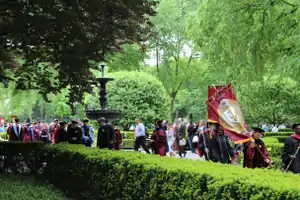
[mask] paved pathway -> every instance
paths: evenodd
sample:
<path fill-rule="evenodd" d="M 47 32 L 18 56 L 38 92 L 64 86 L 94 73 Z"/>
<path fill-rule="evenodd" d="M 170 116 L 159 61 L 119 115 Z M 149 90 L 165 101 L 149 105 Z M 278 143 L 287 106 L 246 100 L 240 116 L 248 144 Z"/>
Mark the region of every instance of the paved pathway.
<path fill-rule="evenodd" d="M 200 160 L 204 160 L 204 157 L 200 158 L 198 154 L 195 154 L 190 151 L 187 151 L 187 155 L 186 155 L 185 159 Z M 123 151 L 134 151 L 131 149 L 125 149 L 127 150 L 123 149 Z M 141 152 L 143 153 L 147 153 L 146 152 L 142 150 Z M 179 156 L 177 153 L 176 156 L 177 157 L 179 158 Z M 168 154 L 167 156 L 169 156 Z"/>

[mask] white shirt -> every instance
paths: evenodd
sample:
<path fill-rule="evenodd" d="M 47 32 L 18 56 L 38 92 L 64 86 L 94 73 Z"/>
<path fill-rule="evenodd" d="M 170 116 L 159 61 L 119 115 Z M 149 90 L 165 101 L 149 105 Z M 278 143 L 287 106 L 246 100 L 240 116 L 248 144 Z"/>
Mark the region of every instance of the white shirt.
<path fill-rule="evenodd" d="M 138 137 L 145 136 L 145 128 L 143 124 L 141 123 L 137 124 L 136 127 L 135 131 L 136 135 L 134 136 Z"/>
<path fill-rule="evenodd" d="M 171 128 L 167 131 L 166 135 L 167 133 L 167 141 L 169 142 L 173 142 L 175 138 L 174 137 L 174 132 L 172 128 Z"/>
<path fill-rule="evenodd" d="M 272 130 L 272 132 L 278 132 L 278 128 L 277 127 L 273 127 Z"/>

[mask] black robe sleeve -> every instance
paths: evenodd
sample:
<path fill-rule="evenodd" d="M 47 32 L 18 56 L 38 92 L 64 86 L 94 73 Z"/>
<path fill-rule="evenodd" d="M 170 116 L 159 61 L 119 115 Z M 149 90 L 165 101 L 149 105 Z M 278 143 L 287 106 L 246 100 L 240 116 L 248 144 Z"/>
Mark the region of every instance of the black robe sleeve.
<path fill-rule="evenodd" d="M 230 143 L 229 142 L 228 138 L 226 139 L 226 143 L 228 150 L 228 152 L 231 158 L 232 157 L 234 156 L 234 149 Z"/>
<path fill-rule="evenodd" d="M 284 165 L 286 165 L 290 162 L 291 158 L 290 157 L 293 153 L 293 149 L 292 138 L 290 137 L 288 138 L 287 138 L 284 144 L 282 151 L 282 161 Z"/>

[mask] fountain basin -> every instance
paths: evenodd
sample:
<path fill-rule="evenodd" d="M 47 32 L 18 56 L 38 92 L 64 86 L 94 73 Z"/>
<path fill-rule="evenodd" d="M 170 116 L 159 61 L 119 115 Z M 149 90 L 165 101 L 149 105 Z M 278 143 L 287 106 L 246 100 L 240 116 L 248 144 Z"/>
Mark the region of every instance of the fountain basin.
<path fill-rule="evenodd" d="M 107 120 L 109 121 L 119 119 L 119 118 L 121 114 L 121 112 L 120 111 L 112 110 L 106 110 L 100 109 L 96 110 L 88 109 L 84 111 L 86 112 L 85 113 L 87 118 L 92 120 L 96 120 L 102 117 L 103 117 Z"/>

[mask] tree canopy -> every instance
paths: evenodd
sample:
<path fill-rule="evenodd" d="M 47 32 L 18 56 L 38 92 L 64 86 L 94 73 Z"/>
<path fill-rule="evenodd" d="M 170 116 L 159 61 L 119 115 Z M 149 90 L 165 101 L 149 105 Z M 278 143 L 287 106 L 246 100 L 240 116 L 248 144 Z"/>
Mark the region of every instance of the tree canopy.
<path fill-rule="evenodd" d="M 222 71 L 228 74 L 228 79 L 236 81 L 257 80 L 261 79 L 264 73 L 279 73 L 292 76 L 299 71 L 299 34 L 300 26 L 299 22 L 300 10 L 300 2 L 296 0 L 283 1 L 285 0 L 269 0 L 265 1 L 255 0 L 250 2 L 245 0 L 237 1 L 233 1 L 227 0 L 223 1 L 213 0 L 202 0 L 197 10 L 197 15 L 190 19 L 189 33 L 209 63 L 213 69 Z"/>
<path fill-rule="evenodd" d="M 18 89 L 37 89 L 44 95 L 50 92 L 57 92 L 61 89 L 70 86 L 70 102 L 81 101 L 83 94 L 87 89 L 90 79 L 90 68 L 96 69 L 99 62 L 104 61 L 108 53 L 119 51 L 122 44 L 143 41 L 149 32 L 149 17 L 155 14 L 156 1 L 150 0 L 125 1 L 113 0 L 108 1 L 90 0 L 74 1 L 52 0 L 9 1 L 5 0 L 0 3 L 1 7 L 0 24 L 0 50 L 1 66 L 0 64 L 1 83 L 5 76 L 11 78 L 5 67 L 15 56 L 21 57 L 25 62 L 15 70 L 13 76 L 16 80 Z M 13 72 L 10 68 L 9 72 Z"/>
<path fill-rule="evenodd" d="M 275 125 L 281 124 L 294 121 L 300 118 L 299 110 L 300 108 L 299 100 L 300 98 L 300 93 L 298 89 L 299 85 L 297 82 L 290 78 L 283 78 L 277 75 L 278 76 L 266 76 L 261 80 L 256 82 L 252 82 L 246 85 L 240 86 L 238 92 L 238 96 L 242 105 L 245 114 L 245 118 L 248 123 L 257 123 L 264 122 Z"/>

